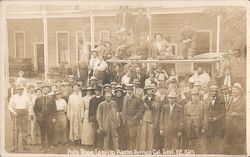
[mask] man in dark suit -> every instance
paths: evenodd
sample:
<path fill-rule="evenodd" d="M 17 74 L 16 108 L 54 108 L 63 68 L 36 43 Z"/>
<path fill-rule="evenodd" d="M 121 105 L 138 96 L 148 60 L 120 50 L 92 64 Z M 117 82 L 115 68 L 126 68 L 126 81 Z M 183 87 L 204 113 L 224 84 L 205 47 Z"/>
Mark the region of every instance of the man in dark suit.
<path fill-rule="evenodd" d="M 137 68 L 136 66 L 135 73 L 133 73 L 130 81 L 132 84 L 134 79 L 135 79 L 139 80 L 140 84 L 139 85 L 140 88 L 144 88 L 146 77 L 147 79 L 147 75 L 143 73 L 142 72 L 141 68 L 138 66 Z"/>
<path fill-rule="evenodd" d="M 227 66 L 224 70 L 224 75 L 218 79 L 218 83 L 221 85 L 227 85 L 230 90 L 231 90 L 231 88 L 233 84 L 233 82 L 234 84 L 236 80 L 234 79 L 236 78 L 231 75 L 231 69 L 228 67 Z"/>
<path fill-rule="evenodd" d="M 120 11 L 116 16 L 117 23 L 118 29 L 119 30 L 121 30 L 121 28 L 125 28 L 126 31 L 130 32 L 132 28 L 133 21 L 133 17 L 131 13 L 128 10 L 128 6 L 120 6 Z"/>
<path fill-rule="evenodd" d="M 183 129 L 183 107 L 180 105 L 176 103 L 177 94 L 175 91 L 171 91 L 168 96 L 169 100 L 169 104 L 164 105 L 161 113 L 160 120 L 160 133 L 163 137 L 164 135 L 165 147 L 163 148 L 171 149 L 175 149 L 173 150 L 180 149 L 181 147 L 181 140 Z"/>
<path fill-rule="evenodd" d="M 222 149 L 222 148 L 219 147 L 223 144 L 219 144 L 222 140 L 223 142 L 223 122 L 225 110 L 225 103 L 223 99 L 223 97 L 218 94 L 218 89 L 217 85 L 211 85 L 209 88 L 209 95 L 210 95 L 205 101 L 206 108 L 208 109 L 207 114 L 208 112 L 208 126 L 207 135 L 208 139 L 207 144 L 207 149 L 208 153 L 216 154 L 221 153 Z"/>
<path fill-rule="evenodd" d="M 121 83 L 121 80 L 124 74 L 124 73 L 120 64 L 115 64 L 114 67 L 114 71 L 112 71 L 110 80 L 108 81 L 113 82 L 115 82 L 119 84 Z"/>
<path fill-rule="evenodd" d="M 34 111 L 37 118 L 38 123 L 39 123 L 41 135 L 41 141 L 42 147 L 39 149 L 42 150 L 48 146 L 51 148 L 49 149 L 53 149 L 52 143 L 53 139 L 54 129 L 53 131 L 53 126 L 56 121 L 56 106 L 55 101 L 53 97 L 48 95 L 49 90 L 49 86 L 43 86 L 43 96 L 40 97 L 36 99 L 35 104 Z M 45 137 L 47 137 L 47 146 L 45 142 L 45 140 L 46 142 Z"/>

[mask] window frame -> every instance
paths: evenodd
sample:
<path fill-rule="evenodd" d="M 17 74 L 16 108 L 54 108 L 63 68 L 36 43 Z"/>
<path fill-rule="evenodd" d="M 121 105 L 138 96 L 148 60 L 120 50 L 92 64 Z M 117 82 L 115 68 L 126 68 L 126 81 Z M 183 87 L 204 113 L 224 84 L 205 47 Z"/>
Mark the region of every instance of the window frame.
<path fill-rule="evenodd" d="M 59 55 L 58 42 L 58 38 L 59 40 L 58 35 L 61 33 L 66 33 L 68 37 L 67 39 L 68 43 L 68 48 L 67 57 L 66 61 L 67 59 L 67 64 L 70 64 L 70 52 L 69 54 L 70 50 L 70 46 L 69 35 L 69 31 L 56 31 L 56 58 L 57 66 L 61 65 L 60 64 L 59 59 Z"/>
<path fill-rule="evenodd" d="M 14 56 L 15 58 L 19 58 L 21 57 L 17 57 L 17 47 L 16 42 L 17 44 L 16 37 L 17 32 L 18 33 L 22 33 L 23 34 L 24 46 L 24 53 L 22 58 L 26 58 L 26 42 L 25 31 L 14 31 Z"/>

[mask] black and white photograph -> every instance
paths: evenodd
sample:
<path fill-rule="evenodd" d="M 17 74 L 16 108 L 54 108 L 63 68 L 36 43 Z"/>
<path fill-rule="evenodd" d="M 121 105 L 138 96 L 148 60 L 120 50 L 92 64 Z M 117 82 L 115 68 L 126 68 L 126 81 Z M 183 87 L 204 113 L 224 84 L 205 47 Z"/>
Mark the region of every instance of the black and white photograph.
<path fill-rule="evenodd" d="M 4 0 L 0 2 L 1 10 L 1 38 L 1 111 L 1 156 L 24 155 L 87 155 L 91 156 L 100 155 L 146 155 L 197 155 L 238 155 L 245 156 L 250 155 L 249 142 L 247 127 L 248 122 L 249 86 L 249 60 L 250 39 L 249 26 L 250 6 L 247 0 L 190 1 L 146 0 L 129 1 L 123 0 L 118 1 L 112 0 L 101 1 L 77 0 L 52 1 Z"/>

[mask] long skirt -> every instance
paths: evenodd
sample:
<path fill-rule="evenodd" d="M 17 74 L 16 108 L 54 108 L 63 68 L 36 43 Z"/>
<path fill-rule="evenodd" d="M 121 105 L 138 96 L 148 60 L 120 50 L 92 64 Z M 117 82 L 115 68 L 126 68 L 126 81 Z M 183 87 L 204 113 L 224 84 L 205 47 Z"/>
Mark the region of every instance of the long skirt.
<path fill-rule="evenodd" d="M 40 130 L 39 125 L 35 117 L 32 121 L 31 119 L 31 130 L 30 134 L 31 138 L 30 144 L 41 144 Z"/>
<path fill-rule="evenodd" d="M 84 120 L 82 125 L 81 136 L 81 144 L 84 145 L 92 145 L 94 144 L 95 130 L 92 124 L 92 122 L 89 122 L 88 115 L 89 110 L 85 110 L 84 115 Z"/>
<path fill-rule="evenodd" d="M 143 121 L 141 125 L 140 132 L 139 134 L 137 146 L 139 151 L 146 151 L 151 150 L 153 149 L 154 133 L 154 127 L 152 123 L 150 123 Z"/>
<path fill-rule="evenodd" d="M 65 144 L 67 141 L 67 119 L 66 115 L 64 111 L 57 111 L 56 121 L 55 126 L 55 142 L 56 144 L 60 143 L 61 144 Z"/>

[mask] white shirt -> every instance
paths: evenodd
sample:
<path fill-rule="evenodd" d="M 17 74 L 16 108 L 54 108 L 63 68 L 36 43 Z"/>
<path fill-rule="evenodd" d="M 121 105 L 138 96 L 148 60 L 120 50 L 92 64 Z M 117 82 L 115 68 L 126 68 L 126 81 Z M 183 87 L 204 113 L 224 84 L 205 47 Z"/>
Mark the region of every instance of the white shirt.
<path fill-rule="evenodd" d="M 175 104 L 170 104 L 170 116 L 172 116 L 172 114 Z"/>
<path fill-rule="evenodd" d="M 226 86 L 231 87 L 231 76 L 229 75 L 227 76 L 225 76 L 224 83 L 224 85 L 228 85 Z"/>
<path fill-rule="evenodd" d="M 11 112 L 15 112 L 15 109 L 28 109 L 30 105 L 30 102 L 28 97 L 21 95 L 21 96 L 17 94 L 13 95 L 10 99 L 9 103 L 9 107 L 8 107 Z"/>
<path fill-rule="evenodd" d="M 61 98 L 59 99 L 57 99 L 55 100 L 56 104 L 57 111 L 62 111 L 63 109 L 66 113 L 67 104 L 65 100 Z"/>
<path fill-rule="evenodd" d="M 95 63 L 94 64 L 93 70 L 96 71 L 105 71 L 108 67 L 107 63 L 103 60 L 104 61 L 99 61 L 101 60 L 98 61 Z"/>
<path fill-rule="evenodd" d="M 130 77 L 126 75 L 125 74 L 122 78 L 121 83 L 127 86 L 130 82 Z"/>
<path fill-rule="evenodd" d="M 212 98 L 211 97 L 212 106 L 214 106 L 216 97 Z"/>

